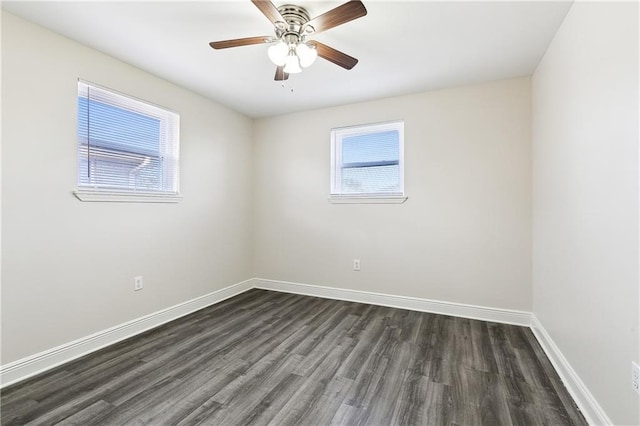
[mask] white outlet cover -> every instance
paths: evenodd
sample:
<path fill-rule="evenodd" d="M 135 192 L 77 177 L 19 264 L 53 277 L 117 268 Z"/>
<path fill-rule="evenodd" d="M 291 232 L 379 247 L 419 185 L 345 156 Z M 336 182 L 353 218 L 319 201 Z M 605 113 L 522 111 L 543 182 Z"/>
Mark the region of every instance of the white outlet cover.
<path fill-rule="evenodd" d="M 353 270 L 356 271 L 360 271 L 360 260 L 358 259 L 354 259 L 353 262 Z"/>

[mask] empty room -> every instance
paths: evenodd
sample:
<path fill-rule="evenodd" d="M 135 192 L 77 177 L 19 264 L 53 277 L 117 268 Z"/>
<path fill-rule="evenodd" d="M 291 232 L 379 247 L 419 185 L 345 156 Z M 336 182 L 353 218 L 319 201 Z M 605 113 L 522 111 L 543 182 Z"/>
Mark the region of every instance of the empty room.
<path fill-rule="evenodd" d="M 12 425 L 640 425 L 640 38 L 638 1 L 320 1 L 230 0 L 226 1 L 3 1 L 1 5 L 1 279 L 0 424 Z"/>

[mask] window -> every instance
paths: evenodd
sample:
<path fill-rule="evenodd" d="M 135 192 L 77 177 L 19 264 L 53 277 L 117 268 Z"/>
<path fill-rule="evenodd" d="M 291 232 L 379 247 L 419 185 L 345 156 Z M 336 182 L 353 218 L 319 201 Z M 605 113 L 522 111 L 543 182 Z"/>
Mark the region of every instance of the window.
<path fill-rule="evenodd" d="M 86 201 L 106 200 L 117 201 L 167 201 L 178 196 L 179 190 L 179 115 L 154 105 L 84 82 L 78 81 L 78 116 L 77 125 L 78 147 L 78 189 L 75 196 Z"/>
<path fill-rule="evenodd" d="M 375 199 L 381 202 L 405 202 L 404 191 L 403 161 L 404 121 L 391 122 L 334 129 L 331 132 L 332 154 L 331 181 L 331 195 L 330 200 L 340 202 L 345 199 L 358 200 L 370 200 Z"/>

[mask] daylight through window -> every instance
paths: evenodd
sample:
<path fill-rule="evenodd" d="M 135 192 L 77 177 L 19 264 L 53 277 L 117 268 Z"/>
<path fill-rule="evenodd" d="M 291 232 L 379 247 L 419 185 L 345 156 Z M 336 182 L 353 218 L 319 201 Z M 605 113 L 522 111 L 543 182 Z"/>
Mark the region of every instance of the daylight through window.
<path fill-rule="evenodd" d="M 179 115 L 154 105 L 80 81 L 78 85 L 78 187 L 83 190 L 110 191 L 124 191 L 140 193 L 158 193 L 172 195 L 178 195 L 179 188 Z"/>
<path fill-rule="evenodd" d="M 404 195 L 403 158 L 404 122 L 394 122 L 333 129 L 331 133 L 332 147 L 332 164 L 331 195 L 370 196 L 400 196 Z"/>

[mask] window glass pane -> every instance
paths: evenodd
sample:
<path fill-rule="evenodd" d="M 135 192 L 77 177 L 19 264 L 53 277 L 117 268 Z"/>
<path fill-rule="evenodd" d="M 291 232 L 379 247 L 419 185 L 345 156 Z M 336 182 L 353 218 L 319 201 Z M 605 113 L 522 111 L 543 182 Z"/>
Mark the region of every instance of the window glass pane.
<path fill-rule="evenodd" d="M 160 135 L 160 120 L 155 117 L 151 117 L 91 99 L 90 101 L 85 97 L 79 97 L 78 102 L 79 113 L 78 128 L 79 134 L 86 138 L 88 130 L 92 145 L 116 150 L 143 153 L 150 155 L 158 155 Z M 87 126 L 90 119 L 91 126 Z"/>
<path fill-rule="evenodd" d="M 399 192 L 399 165 L 391 165 L 389 166 L 366 167 L 354 168 L 345 168 L 342 172 L 342 193 L 348 194 L 369 193 L 380 193 Z"/>
<path fill-rule="evenodd" d="M 95 186 L 114 189 L 128 188 L 149 191 L 162 190 L 162 163 L 161 159 L 139 155 L 122 153 L 98 148 L 91 148 L 91 155 L 87 155 L 88 151 L 86 145 L 81 149 L 79 161 L 81 173 L 79 177 L 80 185 Z"/>
<path fill-rule="evenodd" d="M 344 165 L 352 163 L 391 162 L 399 162 L 399 132 L 395 130 L 351 136 L 346 136 L 342 138 L 342 161 Z"/>

